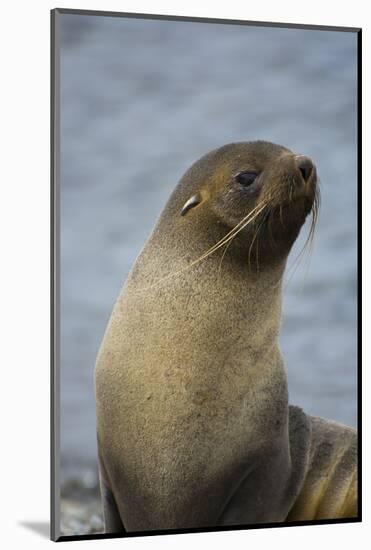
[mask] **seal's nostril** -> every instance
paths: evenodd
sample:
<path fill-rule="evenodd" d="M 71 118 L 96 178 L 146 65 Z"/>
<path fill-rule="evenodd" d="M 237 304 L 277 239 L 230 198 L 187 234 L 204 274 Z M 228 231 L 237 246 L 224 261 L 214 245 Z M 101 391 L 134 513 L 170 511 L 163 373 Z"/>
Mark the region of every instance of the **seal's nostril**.
<path fill-rule="evenodd" d="M 301 156 L 297 157 L 296 162 L 298 168 L 301 173 L 304 180 L 304 182 L 308 180 L 312 172 L 313 168 L 313 164 L 310 158 L 305 156 Z"/>

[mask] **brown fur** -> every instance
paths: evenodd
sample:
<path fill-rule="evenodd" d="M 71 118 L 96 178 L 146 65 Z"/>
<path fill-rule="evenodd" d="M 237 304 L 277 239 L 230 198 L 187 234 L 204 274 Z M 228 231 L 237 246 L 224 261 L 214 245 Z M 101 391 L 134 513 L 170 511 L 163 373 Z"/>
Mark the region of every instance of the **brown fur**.
<path fill-rule="evenodd" d="M 178 184 L 128 278 L 115 306 L 100 349 L 96 369 L 97 422 L 101 483 L 107 531 L 185 528 L 232 524 L 285 521 L 292 510 L 295 517 L 311 519 L 304 505 L 292 508 L 303 486 L 305 498 L 311 498 L 316 481 L 316 470 L 327 471 L 323 461 L 317 466 L 314 458 L 321 448 L 312 434 L 313 421 L 301 413 L 289 413 L 286 376 L 278 345 L 281 311 L 281 281 L 288 253 L 313 203 L 316 184 L 315 168 L 304 193 L 294 154 L 284 148 L 265 142 L 231 144 L 211 152 L 193 165 Z M 261 201 L 269 197 L 272 205 L 267 218 L 261 216 L 241 231 L 229 244 L 223 258 L 223 247 L 189 269 L 189 265 L 222 238 Z M 241 189 L 234 177 L 238 171 L 251 169 L 260 173 L 257 184 L 248 189 Z M 354 461 L 335 471 L 334 480 L 343 479 L 346 486 Z M 196 192 L 201 199 L 181 217 L 182 207 Z M 331 512 L 348 513 L 348 508 L 332 506 Z M 334 439 L 337 429 L 330 429 L 329 437 Z M 334 449 L 335 460 L 340 447 L 336 444 Z M 345 492 L 338 489 L 333 500 Z"/>
<path fill-rule="evenodd" d="M 357 436 L 355 430 L 343 425 L 316 417 L 308 417 L 311 429 L 310 445 L 306 459 L 307 463 L 305 479 L 300 492 L 288 516 L 287 521 L 316 520 L 342 518 L 355 518 L 358 514 L 357 483 Z M 302 437 L 302 434 L 298 433 L 298 437 Z"/>

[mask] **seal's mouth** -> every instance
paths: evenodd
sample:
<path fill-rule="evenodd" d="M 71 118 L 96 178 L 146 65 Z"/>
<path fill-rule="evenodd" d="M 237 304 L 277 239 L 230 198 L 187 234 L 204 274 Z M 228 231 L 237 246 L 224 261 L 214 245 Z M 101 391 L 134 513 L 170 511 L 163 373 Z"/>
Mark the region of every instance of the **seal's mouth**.
<path fill-rule="evenodd" d="M 317 177 L 316 169 L 313 165 L 309 174 L 291 174 L 286 176 L 283 181 L 279 182 L 276 192 L 268 193 L 267 197 L 262 197 L 260 200 L 266 204 L 266 217 L 265 221 L 279 212 L 279 216 L 282 221 L 283 216 L 292 219 L 305 217 L 311 213 L 316 217 L 318 212 L 320 198 L 320 194 Z"/>
<path fill-rule="evenodd" d="M 249 252 L 249 265 L 251 262 L 250 257 L 255 253 L 255 258 L 262 257 L 265 251 L 266 257 L 271 257 L 277 252 L 289 250 L 306 218 L 310 215 L 311 221 L 309 232 L 302 252 L 308 247 L 310 247 L 313 240 L 318 217 L 320 201 L 320 193 L 315 165 L 311 164 L 310 169 L 301 171 L 289 172 L 277 183 L 276 190 L 260 200 L 266 205 L 261 211 L 258 218 L 254 222 L 254 237 Z"/>
<path fill-rule="evenodd" d="M 315 173 L 311 178 L 307 180 L 296 178 L 290 181 L 288 187 L 286 191 L 286 197 L 282 196 L 282 200 L 281 205 L 284 206 L 292 204 L 301 201 L 310 209 L 315 198 L 317 190 L 317 178 Z"/>

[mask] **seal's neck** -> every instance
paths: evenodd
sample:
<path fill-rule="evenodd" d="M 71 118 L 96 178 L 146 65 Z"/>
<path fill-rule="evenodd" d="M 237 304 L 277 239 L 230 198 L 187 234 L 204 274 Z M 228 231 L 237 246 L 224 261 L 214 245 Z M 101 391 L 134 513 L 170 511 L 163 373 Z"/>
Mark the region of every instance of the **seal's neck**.
<path fill-rule="evenodd" d="M 260 360 L 265 361 L 264 354 L 279 355 L 278 341 L 281 313 L 281 283 L 286 261 L 280 262 L 262 270 L 255 265 L 249 265 L 243 243 L 233 240 L 227 248 L 223 247 L 199 262 L 195 262 L 227 232 L 224 226 L 209 231 L 195 222 L 182 228 L 160 224 L 156 229 L 138 260 L 131 279 L 137 288 L 142 289 L 147 301 L 150 293 L 157 304 L 161 303 L 164 316 L 161 322 L 165 322 L 166 315 L 172 319 L 172 325 L 167 328 L 167 338 L 180 339 L 176 347 L 178 354 L 183 347 L 187 356 L 191 354 L 193 364 L 200 356 L 207 337 L 209 353 L 235 358 L 241 355 L 241 376 L 247 364 L 256 364 Z M 162 242 L 161 251 L 157 246 Z"/>

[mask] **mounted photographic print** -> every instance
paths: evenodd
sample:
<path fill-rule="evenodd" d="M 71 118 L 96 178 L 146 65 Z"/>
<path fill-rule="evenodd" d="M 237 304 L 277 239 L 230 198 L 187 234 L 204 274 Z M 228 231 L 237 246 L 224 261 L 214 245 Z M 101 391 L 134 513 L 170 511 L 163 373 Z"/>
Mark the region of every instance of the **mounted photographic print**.
<path fill-rule="evenodd" d="M 52 537 L 55 541 L 361 521 L 360 468 L 357 456 L 360 427 L 360 358 L 358 354 L 358 258 L 357 231 L 360 209 L 360 29 L 57 9 L 52 11 L 52 210 L 53 231 L 52 318 Z"/>

